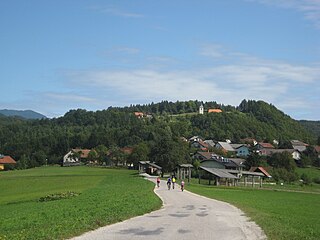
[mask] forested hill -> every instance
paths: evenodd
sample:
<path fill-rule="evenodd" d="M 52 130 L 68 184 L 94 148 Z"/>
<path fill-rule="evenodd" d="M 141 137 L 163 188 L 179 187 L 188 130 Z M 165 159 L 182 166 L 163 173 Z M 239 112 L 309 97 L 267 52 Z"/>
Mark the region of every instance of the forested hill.
<path fill-rule="evenodd" d="M 0 114 L 6 116 L 12 116 L 21 117 L 27 119 L 42 119 L 47 117 L 43 115 L 34 111 L 30 110 L 14 110 L 2 109 L 1 111 L 0 109 Z"/>
<path fill-rule="evenodd" d="M 58 163 L 64 154 L 72 148 L 93 148 L 99 145 L 103 145 L 109 149 L 115 149 L 127 146 L 136 146 L 140 144 L 146 144 L 151 152 L 160 151 L 158 147 L 166 145 L 178 158 L 179 152 L 177 143 L 180 137 L 190 137 L 194 135 L 198 135 L 206 139 L 221 140 L 230 139 L 234 142 L 238 142 L 241 138 L 252 137 L 260 141 L 271 141 L 275 139 L 282 141 L 296 139 L 310 143 L 314 143 L 316 138 L 296 121 L 286 115 L 275 107 L 262 101 L 244 101 L 237 107 L 220 105 L 215 102 L 204 102 L 205 114 L 198 114 L 198 109 L 202 102 L 195 101 L 179 102 L 174 103 L 165 101 L 160 103 L 119 108 L 110 107 L 106 110 L 93 112 L 81 109 L 68 111 L 63 117 L 52 119 L 30 120 L 24 120 L 17 118 L 0 117 L 0 153 L 10 155 L 18 161 L 22 159 L 30 165 L 35 166 L 43 164 L 46 158 L 51 163 Z M 153 116 L 139 118 L 134 115 L 135 110 L 151 114 Z M 221 108 L 223 113 L 207 113 L 208 108 Z"/>
<path fill-rule="evenodd" d="M 300 120 L 299 123 L 311 132 L 315 134 L 316 136 L 320 137 L 320 121 L 312 121 L 304 120 Z"/>

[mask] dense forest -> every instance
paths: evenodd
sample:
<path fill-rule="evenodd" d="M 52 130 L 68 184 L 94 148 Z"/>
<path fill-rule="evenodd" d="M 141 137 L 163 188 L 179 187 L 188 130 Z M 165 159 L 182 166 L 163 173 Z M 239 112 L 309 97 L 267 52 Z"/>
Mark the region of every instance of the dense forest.
<path fill-rule="evenodd" d="M 11 156 L 18 161 L 20 168 L 39 166 L 45 164 L 60 164 L 63 156 L 72 148 L 95 148 L 101 146 L 113 152 L 115 157 L 120 155 L 115 154 L 120 148 L 129 146 L 137 149 L 131 160 L 147 158 L 161 162 L 168 158 L 173 159 L 177 162 L 184 162 L 190 160 L 189 150 L 187 144 L 181 141 L 181 137 L 189 138 L 194 135 L 198 135 L 206 139 L 220 140 L 231 139 L 234 143 L 238 142 L 243 138 L 252 137 L 260 141 L 271 141 L 275 139 L 283 142 L 293 139 L 298 139 L 312 144 L 316 144 L 316 136 L 304 128 L 299 122 L 292 119 L 272 105 L 261 101 L 243 100 L 238 107 L 226 106 L 212 102 L 203 103 L 205 109 L 214 108 L 221 108 L 223 113 L 212 113 L 198 114 L 198 109 L 202 102 L 197 101 L 173 102 L 166 101 L 144 105 L 137 105 L 121 108 L 110 107 L 105 110 L 93 112 L 81 109 L 71 110 L 62 117 L 52 119 L 30 120 L 24 120 L 20 118 L 0 116 L 0 153 Z M 149 117 L 138 118 L 134 115 L 135 111 L 148 113 Z"/>

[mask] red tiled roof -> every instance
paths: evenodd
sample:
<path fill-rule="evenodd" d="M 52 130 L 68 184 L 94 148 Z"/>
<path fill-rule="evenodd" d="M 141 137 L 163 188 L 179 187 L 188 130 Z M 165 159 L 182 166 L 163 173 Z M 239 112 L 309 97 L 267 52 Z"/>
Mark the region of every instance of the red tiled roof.
<path fill-rule="evenodd" d="M 272 144 L 268 143 L 259 142 L 258 144 L 260 145 L 264 148 L 274 148 L 274 146 Z"/>
<path fill-rule="evenodd" d="M 249 171 L 251 172 L 255 172 L 259 171 L 263 173 L 266 177 L 271 177 L 271 175 L 262 167 L 251 167 Z"/>
<path fill-rule="evenodd" d="M 131 147 L 123 147 L 125 148 L 121 148 L 121 151 L 126 154 L 131 154 L 133 150 L 133 148 Z"/>
<path fill-rule="evenodd" d="M 208 109 L 208 113 L 220 113 L 223 111 L 220 109 Z"/>
<path fill-rule="evenodd" d="M 9 156 L 4 156 L 1 158 L 0 156 L 0 164 L 16 164 L 16 161 Z"/>
<path fill-rule="evenodd" d="M 142 112 L 134 112 L 134 115 L 138 117 L 144 116 L 144 113 Z"/>
<path fill-rule="evenodd" d="M 91 150 L 89 149 L 72 149 L 73 152 L 78 152 L 76 153 L 81 152 L 81 156 L 79 157 L 84 158 L 88 158 L 88 154 L 89 154 Z"/>

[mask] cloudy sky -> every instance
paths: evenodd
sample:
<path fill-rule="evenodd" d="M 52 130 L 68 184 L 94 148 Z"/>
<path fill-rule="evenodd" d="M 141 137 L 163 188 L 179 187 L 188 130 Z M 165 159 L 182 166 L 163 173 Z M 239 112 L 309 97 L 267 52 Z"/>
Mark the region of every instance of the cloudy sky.
<path fill-rule="evenodd" d="M 0 109 L 30 109 L 51 117 L 61 116 L 69 110 L 80 108 L 91 110 L 105 109 L 111 106 L 126 106 L 132 104 L 142 104 L 164 100 L 175 101 L 190 100 L 213 101 L 236 106 L 244 99 L 262 100 L 271 103 L 295 119 L 320 120 L 320 0 L 120 0 L 27 0 L 0 0 L 0 74 L 1 88 Z"/>

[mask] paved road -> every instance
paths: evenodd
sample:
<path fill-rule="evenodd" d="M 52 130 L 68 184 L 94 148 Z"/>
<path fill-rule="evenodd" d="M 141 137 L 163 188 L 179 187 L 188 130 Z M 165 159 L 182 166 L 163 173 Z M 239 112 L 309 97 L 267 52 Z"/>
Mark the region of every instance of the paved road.
<path fill-rule="evenodd" d="M 164 181 L 162 181 L 159 188 L 155 189 L 156 194 L 163 200 L 164 206 L 160 210 L 141 216 L 130 219 L 123 222 L 103 227 L 75 238 L 75 240 L 97 240 L 101 239 L 116 240 L 141 240 L 146 239 L 150 240 L 165 239 L 193 240 L 197 239 L 202 240 L 237 240 L 244 239 L 251 240 L 266 239 L 266 237 L 258 226 L 253 222 L 249 222 L 242 212 L 238 209 L 229 204 L 222 202 L 202 197 L 186 191 L 182 192 L 177 187 L 173 190 L 168 190 Z M 148 179 L 154 182 L 155 179 Z"/>

